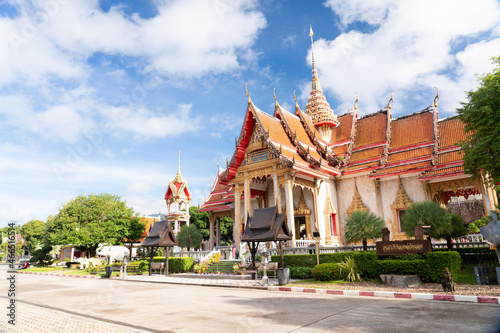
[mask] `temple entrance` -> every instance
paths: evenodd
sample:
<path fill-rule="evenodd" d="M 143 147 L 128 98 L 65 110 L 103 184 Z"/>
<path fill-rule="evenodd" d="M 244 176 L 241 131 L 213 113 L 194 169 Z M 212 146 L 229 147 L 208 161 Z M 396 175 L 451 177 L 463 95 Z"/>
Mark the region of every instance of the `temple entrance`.
<path fill-rule="evenodd" d="M 307 235 L 306 222 L 306 217 L 304 216 L 295 216 L 294 220 L 295 222 L 295 239 L 306 239 Z"/>

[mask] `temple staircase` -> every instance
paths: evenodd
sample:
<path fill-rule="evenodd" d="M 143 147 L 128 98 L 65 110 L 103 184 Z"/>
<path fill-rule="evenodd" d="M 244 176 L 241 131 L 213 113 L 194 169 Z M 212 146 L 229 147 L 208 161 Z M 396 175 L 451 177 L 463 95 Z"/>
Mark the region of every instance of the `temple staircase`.
<path fill-rule="evenodd" d="M 241 260 L 222 260 L 218 263 L 214 263 L 209 266 L 205 271 L 205 273 L 216 273 L 218 272 L 226 274 L 233 274 L 234 272 L 233 265 L 236 263 L 241 263 Z"/>

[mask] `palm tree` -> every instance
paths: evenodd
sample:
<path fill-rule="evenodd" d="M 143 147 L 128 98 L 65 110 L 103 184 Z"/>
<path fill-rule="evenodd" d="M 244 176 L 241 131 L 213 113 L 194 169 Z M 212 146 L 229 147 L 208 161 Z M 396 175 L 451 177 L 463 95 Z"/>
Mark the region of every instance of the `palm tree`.
<path fill-rule="evenodd" d="M 363 250 L 367 252 L 367 240 L 377 238 L 382 236 L 382 230 L 385 226 L 384 222 L 381 218 L 370 212 L 366 211 L 359 210 L 354 212 L 346 219 L 345 231 L 345 237 L 347 242 L 356 242 L 363 241 Z"/>
<path fill-rule="evenodd" d="M 434 238 L 445 238 L 453 232 L 452 218 L 451 214 L 437 203 L 432 201 L 422 201 L 420 202 L 415 202 L 406 209 L 403 217 L 402 218 L 402 228 L 406 235 L 410 237 L 414 236 L 414 228 L 417 226 L 430 226 L 430 230 L 429 235 Z"/>

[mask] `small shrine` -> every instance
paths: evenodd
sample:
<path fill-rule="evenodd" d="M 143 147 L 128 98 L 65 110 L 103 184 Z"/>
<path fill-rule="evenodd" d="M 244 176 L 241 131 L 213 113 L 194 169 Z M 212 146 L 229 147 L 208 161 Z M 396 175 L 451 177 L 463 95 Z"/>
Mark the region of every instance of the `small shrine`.
<path fill-rule="evenodd" d="M 189 207 L 192 197 L 186 181 L 182 177 L 180 169 L 180 150 L 179 153 L 179 160 L 177 173 L 174 179 L 169 184 L 165 195 L 165 199 L 168 211 L 165 217 L 168 224 L 172 226 L 174 233 L 178 233 L 183 225 L 185 224 L 189 225 L 189 221 L 190 217 L 189 212 Z"/>

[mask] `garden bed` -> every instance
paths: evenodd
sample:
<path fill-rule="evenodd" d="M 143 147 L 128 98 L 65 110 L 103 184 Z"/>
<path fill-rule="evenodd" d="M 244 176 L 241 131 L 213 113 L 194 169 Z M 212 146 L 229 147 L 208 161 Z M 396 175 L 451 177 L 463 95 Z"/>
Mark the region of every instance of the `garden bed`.
<path fill-rule="evenodd" d="M 406 293 L 421 293 L 444 294 L 466 295 L 481 296 L 487 296 L 500 297 L 500 285 L 482 285 L 460 284 L 456 284 L 456 291 L 452 293 L 443 291 L 441 284 L 433 283 L 423 283 L 419 288 L 399 287 L 386 286 L 385 284 L 372 282 L 356 282 L 352 283 L 342 282 L 321 282 L 310 279 L 293 282 L 286 286 L 290 287 L 318 288 L 323 289 L 346 290 L 373 291 L 392 291 Z"/>

